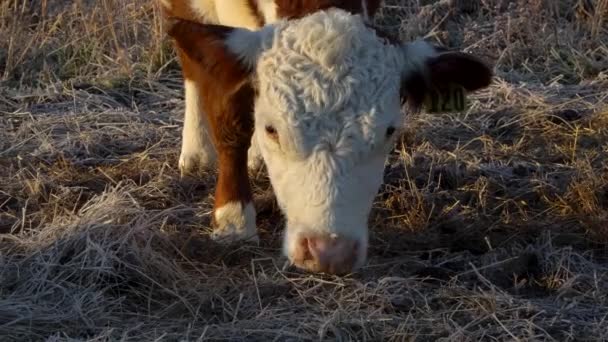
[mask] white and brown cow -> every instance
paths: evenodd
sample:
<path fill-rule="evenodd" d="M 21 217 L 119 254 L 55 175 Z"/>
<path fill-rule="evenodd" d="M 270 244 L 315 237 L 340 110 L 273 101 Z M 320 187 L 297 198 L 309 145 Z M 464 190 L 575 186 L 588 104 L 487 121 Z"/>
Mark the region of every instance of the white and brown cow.
<path fill-rule="evenodd" d="M 314 272 L 343 273 L 352 271 L 363 265 L 366 259 L 368 239 L 367 222 L 372 203 L 382 181 L 384 164 L 402 120 L 401 107 L 404 101 L 418 108 L 428 89 L 448 83 L 457 84 L 471 91 L 487 86 L 492 78 L 491 70 L 476 58 L 463 53 L 439 51 L 426 42 L 398 43 L 372 27 L 369 18 L 376 12 L 380 1 L 352 0 L 161 0 L 166 14 L 171 18 L 168 33 L 175 41 L 185 81 L 186 112 L 179 166 L 183 174 L 198 166 L 209 167 L 219 163 L 219 178 L 216 186 L 214 216 L 214 235 L 218 240 L 231 241 L 257 239 L 254 209 L 247 168 L 262 159 L 265 164 L 278 202 L 286 218 L 283 253 L 298 267 Z"/>

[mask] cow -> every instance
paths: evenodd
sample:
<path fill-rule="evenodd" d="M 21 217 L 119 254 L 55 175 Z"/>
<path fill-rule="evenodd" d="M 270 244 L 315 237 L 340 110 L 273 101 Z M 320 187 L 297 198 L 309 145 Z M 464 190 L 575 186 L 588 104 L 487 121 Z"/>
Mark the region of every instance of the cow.
<path fill-rule="evenodd" d="M 493 72 L 481 59 L 466 53 L 441 49 L 423 40 L 402 43 L 375 27 L 371 19 L 381 5 L 379 0 L 160 0 L 168 24 L 167 33 L 174 41 L 184 80 L 185 96 L 185 114 L 179 167 L 182 175 L 189 174 L 196 168 L 218 168 L 212 223 L 214 240 L 221 242 L 259 241 L 249 176 L 250 169 L 265 165 L 278 204 L 286 219 L 282 252 L 294 266 L 305 271 L 344 274 L 359 270 L 366 263 L 368 244 L 368 218 L 374 198 L 382 182 L 385 162 L 401 129 L 402 108 L 405 103 L 417 111 L 431 90 L 446 85 L 456 85 L 470 92 L 489 86 Z"/>

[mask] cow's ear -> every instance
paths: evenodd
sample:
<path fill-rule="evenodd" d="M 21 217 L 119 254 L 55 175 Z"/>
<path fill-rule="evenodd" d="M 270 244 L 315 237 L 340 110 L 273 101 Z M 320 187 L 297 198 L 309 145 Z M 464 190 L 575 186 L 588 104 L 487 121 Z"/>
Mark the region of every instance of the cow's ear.
<path fill-rule="evenodd" d="M 435 57 L 429 59 L 426 64 L 429 71 L 430 79 L 431 84 L 441 86 L 449 84 L 456 84 L 471 92 L 487 87 L 491 82 L 493 75 L 492 69 L 488 66 L 480 59 L 470 54 L 459 52 L 444 52 Z"/>
<path fill-rule="evenodd" d="M 201 24 L 193 21 L 171 18 L 168 21 L 168 35 L 174 39 L 178 47 L 193 61 L 207 73 L 219 82 L 225 80 L 229 82 L 241 78 L 245 78 L 253 72 L 258 57 L 268 42 L 265 39 L 273 36 L 268 32 L 273 28 L 269 27 L 259 31 L 252 31 L 241 28 L 234 28 L 226 26 L 209 24 Z"/>
<path fill-rule="evenodd" d="M 403 75 L 401 90 L 402 102 L 407 103 L 413 110 L 418 110 L 432 91 L 452 86 L 457 86 L 462 88 L 468 93 L 481 89 L 490 85 L 493 75 L 492 69 L 480 59 L 470 54 L 449 51 L 425 42 L 405 44 L 406 69 Z"/>

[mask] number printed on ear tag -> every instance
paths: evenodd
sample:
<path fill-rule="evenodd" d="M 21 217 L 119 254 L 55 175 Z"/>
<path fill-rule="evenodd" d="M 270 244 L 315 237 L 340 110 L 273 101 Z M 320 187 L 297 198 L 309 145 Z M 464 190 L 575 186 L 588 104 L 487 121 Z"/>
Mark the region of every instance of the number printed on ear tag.
<path fill-rule="evenodd" d="M 424 101 L 425 110 L 429 113 L 463 112 L 468 109 L 469 105 L 466 94 L 466 90 L 461 86 L 454 84 L 449 84 L 447 87 L 431 89 L 427 94 Z"/>

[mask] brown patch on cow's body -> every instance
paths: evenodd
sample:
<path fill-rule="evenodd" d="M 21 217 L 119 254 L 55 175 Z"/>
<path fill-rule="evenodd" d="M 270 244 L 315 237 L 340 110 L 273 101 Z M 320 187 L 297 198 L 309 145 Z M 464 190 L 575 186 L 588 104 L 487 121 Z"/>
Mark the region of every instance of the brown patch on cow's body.
<path fill-rule="evenodd" d="M 381 0 L 368 0 L 364 1 L 358 0 L 275 0 L 277 7 L 277 16 L 281 18 L 294 19 L 302 17 L 320 10 L 324 10 L 333 7 L 340 8 L 355 14 L 367 13 L 371 19 L 374 15 L 381 5 Z M 368 7 L 365 9 L 362 7 L 364 4 Z"/>

